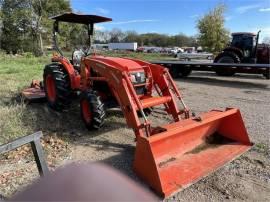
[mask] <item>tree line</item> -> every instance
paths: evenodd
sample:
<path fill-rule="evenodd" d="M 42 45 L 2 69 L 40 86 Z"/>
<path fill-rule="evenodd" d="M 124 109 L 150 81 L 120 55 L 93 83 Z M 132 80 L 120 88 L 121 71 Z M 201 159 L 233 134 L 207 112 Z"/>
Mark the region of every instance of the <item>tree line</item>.
<path fill-rule="evenodd" d="M 197 46 L 197 41 L 195 37 L 186 35 L 181 33 L 176 35 L 172 35 L 172 36 L 165 34 L 153 33 L 149 33 L 139 34 L 135 31 L 128 31 L 124 32 L 119 29 L 115 28 L 110 31 L 96 31 L 96 37 L 95 35 L 96 41 L 94 42 L 99 43 L 121 42 L 137 42 L 139 46 L 155 46 L 160 47 L 189 46 Z"/>

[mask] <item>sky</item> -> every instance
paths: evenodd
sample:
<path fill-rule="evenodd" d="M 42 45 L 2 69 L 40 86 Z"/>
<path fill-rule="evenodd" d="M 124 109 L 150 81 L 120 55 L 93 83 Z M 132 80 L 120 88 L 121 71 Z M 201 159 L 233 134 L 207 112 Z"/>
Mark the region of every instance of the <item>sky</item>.
<path fill-rule="evenodd" d="M 267 36 L 270 36 L 270 0 L 71 0 L 71 5 L 74 12 L 80 12 L 86 14 L 93 14 L 113 18 L 112 22 L 97 24 L 95 27 L 100 30 L 110 30 L 114 28 L 119 28 L 124 31 L 129 30 L 133 30 L 139 33 L 147 33 L 152 32 L 173 35 L 180 33 L 183 33 L 190 36 L 197 34 L 196 24 L 197 20 L 218 4 L 223 3 L 226 5 L 227 9 L 225 13 L 225 27 L 231 32 L 256 32 L 261 29 L 261 39 Z"/>

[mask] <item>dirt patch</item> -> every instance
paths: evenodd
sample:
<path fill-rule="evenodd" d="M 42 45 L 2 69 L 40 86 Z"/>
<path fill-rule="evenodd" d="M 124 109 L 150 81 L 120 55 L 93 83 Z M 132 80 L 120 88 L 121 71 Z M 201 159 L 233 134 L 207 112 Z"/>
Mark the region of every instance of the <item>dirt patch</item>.
<path fill-rule="evenodd" d="M 210 148 L 214 148 L 218 147 L 222 145 L 229 144 L 235 142 L 233 140 L 221 135 L 217 133 L 215 133 L 209 136 L 205 137 L 204 142 L 196 147 L 190 151 L 185 153 L 186 154 L 196 154 L 202 151 Z"/>
<path fill-rule="evenodd" d="M 158 166 L 160 168 L 164 167 L 169 163 L 176 160 L 177 159 L 173 157 L 171 158 L 159 163 Z"/>
<path fill-rule="evenodd" d="M 246 90 L 242 92 L 245 92 L 243 93 L 250 94 L 258 94 L 258 92 L 256 91 Z"/>

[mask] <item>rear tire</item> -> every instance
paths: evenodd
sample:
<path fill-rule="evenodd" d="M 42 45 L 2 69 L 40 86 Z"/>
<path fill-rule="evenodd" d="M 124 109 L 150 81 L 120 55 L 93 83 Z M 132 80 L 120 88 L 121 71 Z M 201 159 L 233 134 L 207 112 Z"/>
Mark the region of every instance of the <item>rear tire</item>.
<path fill-rule="evenodd" d="M 96 91 L 91 90 L 82 93 L 80 102 L 81 116 L 84 122 L 87 129 L 90 130 L 96 130 L 102 127 L 104 123 L 105 119 L 105 114 L 106 116 L 104 104 L 101 100 L 100 96 L 98 95 Z"/>
<path fill-rule="evenodd" d="M 179 73 L 180 73 L 178 68 L 175 66 L 173 65 L 169 67 L 169 72 L 172 77 L 173 79 L 174 77 L 174 79 L 179 77 Z"/>
<path fill-rule="evenodd" d="M 189 76 L 191 74 L 192 70 L 190 67 L 186 67 L 180 70 L 180 77 L 184 78 L 185 77 Z"/>
<path fill-rule="evenodd" d="M 263 74 L 263 75 L 268 81 L 270 78 L 270 69 L 268 69 L 266 73 Z"/>
<path fill-rule="evenodd" d="M 44 82 L 44 88 L 48 104 L 52 109 L 59 111 L 68 108 L 71 102 L 71 97 L 72 91 L 68 74 L 63 67 L 63 66 L 57 63 L 52 63 L 54 64 L 46 65 L 45 67 L 43 76 Z"/>
<path fill-rule="evenodd" d="M 225 51 L 221 53 L 215 58 L 214 63 L 240 63 L 241 61 L 239 57 L 236 53 L 228 51 Z M 217 67 L 216 70 L 216 74 L 220 76 L 233 76 L 235 74 L 235 70 L 231 68 L 221 68 Z"/>

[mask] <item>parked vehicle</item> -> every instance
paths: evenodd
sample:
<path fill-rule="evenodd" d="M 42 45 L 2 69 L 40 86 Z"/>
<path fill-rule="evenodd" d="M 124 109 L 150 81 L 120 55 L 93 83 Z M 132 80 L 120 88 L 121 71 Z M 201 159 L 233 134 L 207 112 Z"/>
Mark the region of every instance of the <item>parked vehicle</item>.
<path fill-rule="evenodd" d="M 176 58 L 178 53 L 180 53 L 184 52 L 184 49 L 178 47 L 174 47 L 174 48 L 170 50 L 170 54 L 172 55 Z"/>
<path fill-rule="evenodd" d="M 258 44 L 260 31 L 256 34 L 248 32 L 242 32 L 232 33 L 232 40 L 228 47 L 225 48 L 214 60 L 215 63 L 238 63 L 261 64 L 270 64 L 270 45 L 262 44 Z M 231 76 L 235 74 L 236 73 L 234 68 L 219 68 L 221 69 L 217 69 L 216 73 L 219 75 L 224 76 Z M 263 75 L 268 79 L 270 79 L 270 73 L 267 72 Z"/>
<path fill-rule="evenodd" d="M 270 65 L 268 64 L 258 64 L 238 63 L 240 64 L 232 63 L 213 63 L 201 62 L 183 61 L 169 60 L 165 60 L 163 61 L 151 61 L 151 63 L 158 64 L 164 66 L 168 68 L 173 78 L 184 77 L 186 77 L 190 75 L 192 71 L 212 71 L 216 72 L 220 69 L 228 69 L 233 68 L 234 72 L 237 73 L 259 74 L 260 74 L 264 76 L 269 75 L 270 69 Z M 270 77 L 266 77 L 267 80 Z"/>
<path fill-rule="evenodd" d="M 137 42 L 134 42 L 130 43 L 109 43 L 108 46 L 109 50 L 123 50 L 136 51 L 137 49 Z"/>
<path fill-rule="evenodd" d="M 138 47 L 136 51 L 137 52 L 144 52 L 144 47 Z"/>
<path fill-rule="evenodd" d="M 93 44 L 91 47 L 91 48 L 99 50 L 108 50 L 108 44 Z"/>
<path fill-rule="evenodd" d="M 181 52 L 177 54 L 177 58 L 180 60 L 191 61 L 189 60 L 196 59 L 205 59 L 212 60 L 213 58 L 213 54 L 211 53 L 203 52 L 199 53 L 195 52 L 187 53 L 189 52 Z"/>

